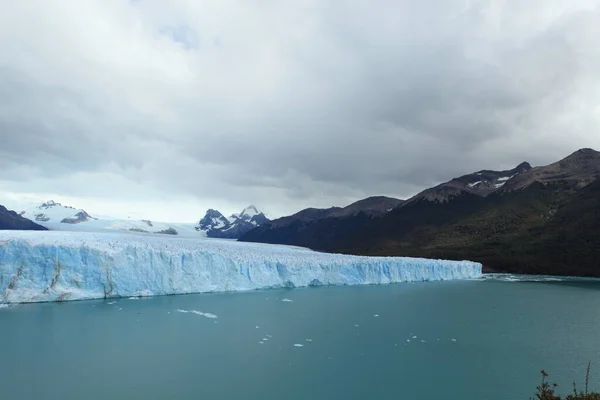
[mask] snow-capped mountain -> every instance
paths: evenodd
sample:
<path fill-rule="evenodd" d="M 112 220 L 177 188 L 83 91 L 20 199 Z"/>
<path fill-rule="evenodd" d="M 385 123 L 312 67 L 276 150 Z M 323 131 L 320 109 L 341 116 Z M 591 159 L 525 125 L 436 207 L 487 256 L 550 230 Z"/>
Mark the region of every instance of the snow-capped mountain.
<path fill-rule="evenodd" d="M 449 181 L 423 191 L 407 201 L 404 206 L 423 200 L 438 203 L 444 203 L 448 202 L 452 199 L 465 194 L 471 194 L 481 197 L 485 197 L 498 190 L 519 175 L 524 173 L 532 169 L 531 164 L 524 162 L 510 170 L 501 171 L 483 170 L 456 178 Z"/>
<path fill-rule="evenodd" d="M 72 207 L 63 205 L 52 200 L 49 200 L 41 205 L 21 212 L 22 216 L 35 222 L 43 224 L 43 223 L 54 222 L 69 224 L 76 224 L 89 221 L 95 219 L 82 209 L 76 209 Z"/>
<path fill-rule="evenodd" d="M 148 220 L 101 218 L 97 218 L 93 217 L 84 210 L 69 206 L 50 200 L 38 206 L 30 206 L 19 212 L 21 216 L 42 226 L 50 230 L 67 231 L 79 231 L 94 232 L 117 231 L 144 234 L 155 234 L 176 235 L 200 237 L 204 237 L 203 232 L 199 232 L 195 228 L 195 224 L 157 222 Z"/>
<path fill-rule="evenodd" d="M 219 238 L 237 239 L 251 230 L 269 221 L 269 219 L 252 204 L 241 211 L 243 212 L 233 214 L 228 218 L 218 211 L 210 208 L 202 219 L 201 219 L 196 227 L 196 230 L 206 232 L 207 237 Z"/>
<path fill-rule="evenodd" d="M 234 219 L 228 219 L 222 214 L 218 211 L 213 209 L 208 209 L 204 217 L 200 220 L 198 226 L 198 230 L 207 231 L 215 229 L 220 229 L 225 227 L 229 225 Z"/>

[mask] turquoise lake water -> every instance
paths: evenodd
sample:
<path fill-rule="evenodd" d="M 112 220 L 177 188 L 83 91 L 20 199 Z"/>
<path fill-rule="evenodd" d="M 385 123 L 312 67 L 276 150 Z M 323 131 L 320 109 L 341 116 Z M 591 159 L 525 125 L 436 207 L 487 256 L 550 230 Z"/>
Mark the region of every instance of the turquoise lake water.
<path fill-rule="evenodd" d="M 569 391 L 573 378 L 582 383 L 588 359 L 593 362 L 590 386 L 600 389 L 600 283 L 596 281 L 574 281 L 514 282 L 487 280 L 344 287 L 329 287 L 267 291 L 21 305 L 0 309 L 0 399 L 427 399 L 530 399 L 539 381 L 539 370 L 544 369 L 559 383 L 562 394 Z"/>

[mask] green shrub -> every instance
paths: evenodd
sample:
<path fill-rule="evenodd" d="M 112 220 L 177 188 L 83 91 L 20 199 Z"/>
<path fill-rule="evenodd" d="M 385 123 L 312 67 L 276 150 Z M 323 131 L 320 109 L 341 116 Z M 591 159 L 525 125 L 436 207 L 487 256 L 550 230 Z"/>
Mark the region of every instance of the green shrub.
<path fill-rule="evenodd" d="M 542 379 L 541 383 L 536 387 L 537 391 L 535 395 L 535 399 L 542 400 L 600 400 L 600 393 L 594 392 L 588 392 L 589 378 L 591 363 L 589 361 L 586 371 L 584 391 L 578 391 L 575 381 L 573 383 L 573 394 L 569 394 L 564 398 L 554 393 L 557 386 L 556 382 L 551 384 L 546 381 L 548 374 L 543 370 L 541 371 Z"/>

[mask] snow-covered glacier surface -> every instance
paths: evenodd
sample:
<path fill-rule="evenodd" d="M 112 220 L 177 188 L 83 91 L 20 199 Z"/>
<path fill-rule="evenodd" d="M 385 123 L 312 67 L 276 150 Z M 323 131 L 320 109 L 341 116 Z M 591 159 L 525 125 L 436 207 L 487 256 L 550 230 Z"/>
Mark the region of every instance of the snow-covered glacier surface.
<path fill-rule="evenodd" d="M 482 264 L 466 261 L 450 261 L 394 257 L 367 257 L 319 253 L 300 248 L 228 241 L 170 237 L 150 237 L 146 235 L 69 232 L 38 232 L 0 231 L 0 303 L 11 303 L 177 294 L 328 285 L 350 285 L 480 278 Z"/>

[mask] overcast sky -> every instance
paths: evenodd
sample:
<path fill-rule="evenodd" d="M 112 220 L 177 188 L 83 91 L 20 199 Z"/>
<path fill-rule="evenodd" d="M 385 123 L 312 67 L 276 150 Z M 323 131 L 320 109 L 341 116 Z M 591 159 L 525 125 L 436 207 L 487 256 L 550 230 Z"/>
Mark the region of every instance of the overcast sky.
<path fill-rule="evenodd" d="M 429 186 L 475 170 L 512 168 L 524 159 L 535 165 L 551 163 L 582 147 L 600 148 L 600 0 L 370 0 L 366 1 L 178 0 L 0 0 L 0 204 L 56 199 L 101 215 L 148 217 L 155 220 L 197 221 L 210 206 L 229 214 L 253 202 L 274 218 L 307 207 L 342 205 L 374 194 L 406 198 Z"/>

